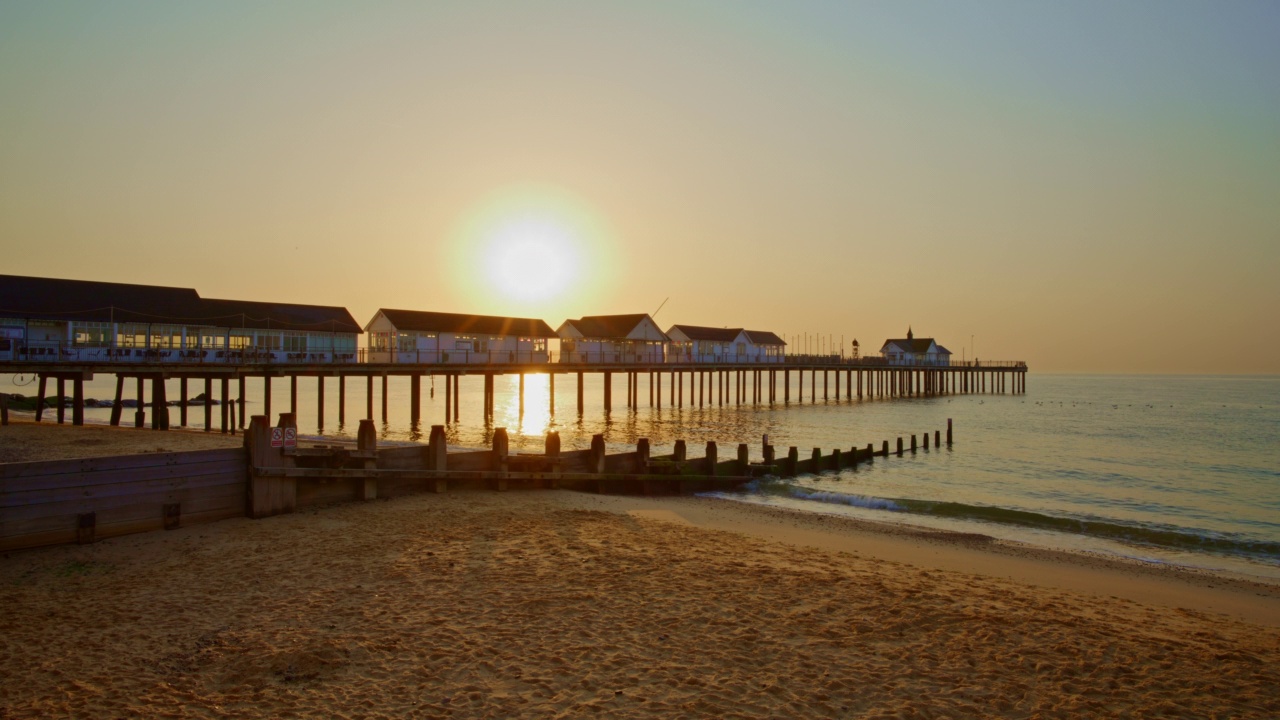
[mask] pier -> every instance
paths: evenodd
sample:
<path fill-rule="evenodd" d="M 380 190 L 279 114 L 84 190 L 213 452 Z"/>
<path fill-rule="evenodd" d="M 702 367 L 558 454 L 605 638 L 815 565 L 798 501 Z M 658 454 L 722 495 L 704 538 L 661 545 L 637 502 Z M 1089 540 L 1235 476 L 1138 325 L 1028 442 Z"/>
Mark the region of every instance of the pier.
<path fill-rule="evenodd" d="M 298 382 L 317 382 L 317 426 L 324 426 L 329 401 L 325 394 L 325 379 L 337 378 L 336 414 L 340 424 L 347 423 L 347 381 L 363 382 L 367 393 L 363 419 L 375 419 L 375 395 L 384 421 L 388 415 L 389 382 L 408 382 L 411 423 L 422 422 L 422 380 L 442 379 L 444 387 L 444 424 L 459 422 L 461 382 L 481 383 L 483 422 L 493 420 L 496 376 L 519 375 L 519 405 L 523 409 L 525 375 L 548 374 L 550 414 L 556 415 L 556 376 L 567 376 L 576 383 L 576 414 L 584 414 L 584 390 L 588 381 L 603 383 L 603 410 L 614 410 L 614 374 L 626 377 L 624 407 L 639 408 L 645 396 L 649 407 L 687 407 L 810 404 L 833 399 L 867 400 L 965 394 L 1025 394 L 1027 363 L 1019 361 L 954 361 L 946 365 L 908 364 L 877 358 L 850 359 L 788 355 L 783 362 L 752 363 L 712 362 L 557 362 L 553 356 L 539 363 L 504 357 L 464 363 L 377 363 L 352 361 L 215 363 L 158 361 L 123 365 L 107 361 L 60 359 L 0 362 L 0 372 L 30 374 L 38 377 L 36 419 L 43 421 L 48 397 L 59 398 L 53 409 L 58 423 L 67 422 L 65 398 L 70 400 L 70 423 L 83 424 L 85 398 L 82 384 L 100 374 L 113 374 L 116 380 L 110 423 L 148 427 L 165 431 L 172 423 L 165 380 L 179 380 L 178 425 L 189 426 L 191 391 L 203 396 L 196 412 L 206 430 L 227 433 L 246 428 L 245 400 L 247 382 L 262 383 L 263 414 L 272 415 L 276 381 L 287 381 L 289 410 L 296 415 Z M 124 417 L 124 401 L 136 402 L 132 418 Z M 215 398 L 220 412 L 214 416 Z"/>

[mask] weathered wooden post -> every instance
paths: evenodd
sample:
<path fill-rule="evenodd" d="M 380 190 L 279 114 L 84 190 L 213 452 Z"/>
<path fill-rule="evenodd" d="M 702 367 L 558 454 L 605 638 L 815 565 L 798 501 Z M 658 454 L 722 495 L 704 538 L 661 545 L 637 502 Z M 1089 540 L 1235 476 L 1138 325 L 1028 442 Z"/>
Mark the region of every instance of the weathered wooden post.
<path fill-rule="evenodd" d="M 364 457 L 362 466 L 366 469 L 376 469 L 377 438 L 375 426 L 371 417 L 359 421 L 357 436 L 357 452 Z M 377 496 L 377 477 L 369 476 L 363 479 L 362 500 L 374 500 Z"/>
<path fill-rule="evenodd" d="M 749 446 L 745 443 L 739 443 L 737 452 L 738 474 L 741 476 L 747 476 L 749 472 Z"/>
<path fill-rule="evenodd" d="M 153 396 L 153 416 L 152 425 L 153 429 L 167 431 L 169 428 L 169 422 L 168 411 L 165 387 L 165 381 L 163 375 L 158 375 L 153 378 L 153 386 L 152 390 Z"/>
<path fill-rule="evenodd" d="M 339 405 L 338 410 L 338 420 L 340 427 L 345 425 L 345 375 L 340 373 L 338 377 Z"/>
<path fill-rule="evenodd" d="M 212 385 L 212 376 L 206 376 L 204 380 L 203 404 L 204 414 L 204 432 L 212 432 L 212 404 L 213 400 Z"/>
<path fill-rule="evenodd" d="M 927 451 L 930 447 L 930 439 L 929 434 L 927 431 L 923 433 L 923 448 Z"/>
<path fill-rule="evenodd" d="M 705 458 L 705 474 L 712 477 L 717 474 L 718 452 L 718 447 L 716 441 L 708 441 L 706 445 Z"/>
<path fill-rule="evenodd" d="M 840 448 L 833 449 L 832 462 L 833 469 L 839 471 L 842 467 L 842 454 Z M 837 370 L 836 376 L 838 379 L 839 373 Z M 838 398 L 838 392 L 837 394 L 837 400 Z"/>
<path fill-rule="evenodd" d="M 774 446 L 770 444 L 763 445 L 763 459 L 766 464 L 771 464 L 775 463 L 775 451 Z"/>
<path fill-rule="evenodd" d="M 35 422 L 41 422 L 43 414 L 45 402 L 46 384 L 47 377 L 42 373 L 39 375 L 37 400 L 35 412 Z M 141 388 L 141 379 L 139 379 L 139 388 Z"/>
<path fill-rule="evenodd" d="M 887 458 L 889 455 L 889 443 L 886 439 L 882 444 L 882 455 Z"/>
<path fill-rule="evenodd" d="M 421 415 L 421 374 L 414 373 L 410 377 L 410 416 L 411 424 L 415 425 L 419 423 Z"/>
<path fill-rule="evenodd" d="M 249 457 L 250 477 L 248 516 L 252 518 L 261 518 L 294 511 L 296 504 L 296 479 L 279 475 L 260 474 L 259 470 L 278 470 L 290 465 L 281 448 L 272 444 L 272 429 L 266 415 L 254 415 L 244 438 Z M 280 427 L 284 427 L 286 415 L 282 414 Z"/>
<path fill-rule="evenodd" d="M 83 373 L 72 379 L 73 387 L 73 399 L 72 424 L 76 426 L 82 426 L 84 423 L 84 410 Z"/>
<path fill-rule="evenodd" d="M 798 473 L 798 448 L 795 446 L 789 446 L 788 453 L 785 465 L 785 472 L 787 477 L 795 477 Z"/>
<path fill-rule="evenodd" d="M 381 374 L 381 417 L 384 423 L 388 420 L 388 385 L 389 379 L 387 373 Z M 455 421 L 458 419 L 455 405 Z M 455 389 L 455 403 L 456 401 L 456 387 Z"/>
<path fill-rule="evenodd" d="M 238 409 L 238 424 L 241 429 L 246 428 L 246 417 L 245 413 L 246 405 L 246 378 L 242 375 L 237 375 L 238 385 L 237 405 Z"/>
<path fill-rule="evenodd" d="M 941 447 L 940 438 L 940 431 L 934 430 L 934 445 L 937 449 Z"/>
<path fill-rule="evenodd" d="M 135 422 L 135 427 L 142 428 L 145 424 L 145 417 L 146 417 L 144 396 L 145 390 L 145 379 L 140 374 L 136 379 L 136 399 Z M 43 400 L 43 386 L 41 389 L 41 400 Z M 42 408 L 44 402 L 41 402 L 38 407 Z M 39 409 L 37 412 L 37 422 L 39 419 Z"/>
<path fill-rule="evenodd" d="M 952 419 L 948 417 L 947 424 L 947 445 L 950 447 L 952 444 L 953 435 L 952 437 Z"/>
<path fill-rule="evenodd" d="M 289 413 L 296 417 L 297 411 L 297 399 L 298 395 L 297 388 L 297 382 L 298 376 L 294 374 L 289 375 L 290 383 L 290 409 Z"/>
<path fill-rule="evenodd" d="M 116 390 L 110 416 L 110 425 L 115 426 L 119 426 L 121 421 L 122 409 L 123 390 L 125 378 L 122 374 L 117 374 L 116 381 Z"/>
<path fill-rule="evenodd" d="M 676 440 L 673 453 L 673 461 L 682 462 L 686 460 L 686 453 L 687 449 L 685 440 Z"/>
<path fill-rule="evenodd" d="M 641 473 L 648 473 L 651 450 L 649 438 L 639 438 L 637 441 L 637 465 L 636 472 Z M 638 374 L 636 381 L 638 385 Z"/>
<path fill-rule="evenodd" d="M 444 425 L 433 425 L 429 434 L 426 452 L 426 470 L 431 473 L 443 473 L 447 471 L 447 442 Z M 447 489 L 447 479 L 441 475 L 433 478 L 428 482 L 434 484 L 434 493 L 444 493 Z"/>
<path fill-rule="evenodd" d="M 606 448 L 605 443 L 601 434 L 597 434 L 592 437 L 588 462 L 589 464 L 589 472 L 601 475 L 605 472 L 606 460 Z"/>
<path fill-rule="evenodd" d="M 820 448 L 815 447 L 812 451 L 810 462 L 810 472 L 814 474 L 819 474 L 822 470 L 822 457 Z"/>
<path fill-rule="evenodd" d="M 188 424 L 188 378 L 182 377 L 180 381 L 180 426 L 185 428 Z"/>
<path fill-rule="evenodd" d="M 872 443 L 868 443 L 866 450 L 867 452 L 867 463 L 874 463 L 874 459 L 875 455 L 873 445 Z"/>
<path fill-rule="evenodd" d="M 612 407 L 612 373 L 607 370 L 603 372 L 604 388 L 604 410 L 608 413 Z"/>
<path fill-rule="evenodd" d="M 508 470 L 509 440 L 506 428 L 496 428 L 493 435 L 492 444 L 494 459 L 494 470 L 504 474 L 496 480 L 495 489 L 500 492 L 506 492 L 508 485 L 508 480 L 505 474 Z"/>
<path fill-rule="evenodd" d="M 357 436 L 357 451 L 361 453 L 367 453 L 371 454 L 376 453 L 377 447 L 377 439 L 376 430 L 372 418 L 366 418 L 359 421 Z"/>
<path fill-rule="evenodd" d="M 60 376 L 56 378 L 57 394 L 56 418 L 58 424 L 64 424 L 65 420 L 65 379 Z"/>
<path fill-rule="evenodd" d="M 903 456 L 904 452 L 904 446 L 903 439 L 900 435 L 896 440 L 896 453 L 899 457 Z"/>
<path fill-rule="evenodd" d="M 221 378 L 221 433 L 224 434 L 228 433 L 230 429 L 230 413 L 231 407 L 230 390 L 229 386 L 230 380 L 226 375 Z"/>
<path fill-rule="evenodd" d="M 577 412 L 580 417 L 584 414 L 584 373 L 580 371 L 577 374 Z"/>
<path fill-rule="evenodd" d="M 263 380 L 264 385 L 263 392 L 263 415 L 268 418 L 271 416 L 271 377 L 264 373 Z"/>
<path fill-rule="evenodd" d="M 560 472 L 560 453 L 561 449 L 560 438 L 558 431 L 548 431 L 546 436 L 544 453 L 547 459 L 552 472 Z M 550 486 L 553 490 L 557 485 L 557 481 L 553 478 L 550 482 Z"/>
<path fill-rule="evenodd" d="M 916 454 L 917 450 L 917 437 L 914 433 L 911 436 L 911 452 Z"/>

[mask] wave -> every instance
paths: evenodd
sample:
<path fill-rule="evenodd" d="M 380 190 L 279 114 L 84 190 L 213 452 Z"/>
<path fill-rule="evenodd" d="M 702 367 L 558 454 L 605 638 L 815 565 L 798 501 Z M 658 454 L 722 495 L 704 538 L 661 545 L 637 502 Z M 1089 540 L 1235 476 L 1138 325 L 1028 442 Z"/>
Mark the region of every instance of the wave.
<path fill-rule="evenodd" d="M 746 493 L 785 497 L 813 502 L 972 521 L 1095 537 L 1143 546 L 1246 557 L 1274 562 L 1280 561 L 1280 542 L 1252 539 L 1238 535 L 1166 526 L 1127 524 L 1103 519 L 1066 517 L 1010 508 L 945 501 L 879 497 L 806 488 L 773 478 L 765 478 L 746 485 L 743 489 Z"/>

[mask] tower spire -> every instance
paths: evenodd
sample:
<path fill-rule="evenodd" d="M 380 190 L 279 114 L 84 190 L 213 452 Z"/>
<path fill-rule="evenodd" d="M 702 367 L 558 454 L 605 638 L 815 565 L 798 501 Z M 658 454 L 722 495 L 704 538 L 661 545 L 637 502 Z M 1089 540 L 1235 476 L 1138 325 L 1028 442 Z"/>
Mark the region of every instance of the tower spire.
<path fill-rule="evenodd" d="M 913 339 L 913 333 L 911 328 L 909 325 L 909 329 L 907 335 L 907 339 L 909 340 Z"/>

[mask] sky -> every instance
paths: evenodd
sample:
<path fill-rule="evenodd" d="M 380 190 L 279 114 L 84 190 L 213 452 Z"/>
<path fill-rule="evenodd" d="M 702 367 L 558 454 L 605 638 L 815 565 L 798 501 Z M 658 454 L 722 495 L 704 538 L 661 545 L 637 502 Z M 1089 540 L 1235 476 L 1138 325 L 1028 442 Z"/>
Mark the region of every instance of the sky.
<path fill-rule="evenodd" d="M 653 312 L 657 322 L 772 330 L 796 346 L 877 349 L 911 328 L 969 359 L 1022 360 L 1045 372 L 1279 373 L 1280 349 L 1280 4 L 1265 1 L 881 2 L 607 2 L 0 2 L 0 273 L 190 287 L 209 297 L 346 306 L 363 325 L 380 307 L 544 318 L 554 329 L 567 317 Z"/>

